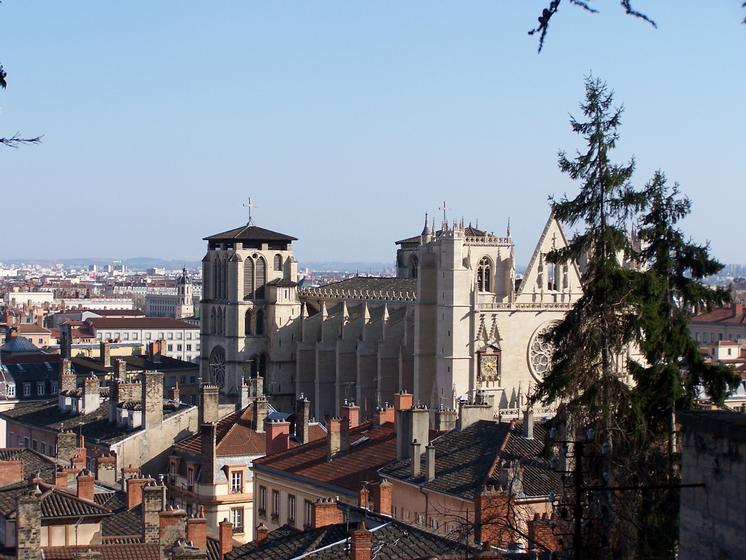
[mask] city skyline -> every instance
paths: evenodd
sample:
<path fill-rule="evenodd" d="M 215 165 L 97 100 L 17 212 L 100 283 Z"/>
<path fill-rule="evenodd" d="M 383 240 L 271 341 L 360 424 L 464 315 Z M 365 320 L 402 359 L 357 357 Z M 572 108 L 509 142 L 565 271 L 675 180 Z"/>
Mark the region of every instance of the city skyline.
<path fill-rule="evenodd" d="M 132 3 L 125 6 L 41 3 L 3 3 L 0 13 L 9 24 L 0 44 L 10 86 L 2 95 L 1 130 L 45 135 L 42 145 L 2 151 L 5 179 L 6 231 L 17 232 L 0 242 L 0 259 L 67 257 L 75 254 L 200 260 L 205 250 L 204 237 L 246 223 L 244 203 L 250 195 L 256 202 L 255 223 L 299 238 L 295 251 L 300 261 L 393 261 L 396 240 L 419 233 L 425 211 L 441 222 L 438 210 L 444 198 L 452 209 L 450 216 L 502 234 L 510 217 L 520 263 L 527 262 L 548 215 L 547 196 L 577 190 L 556 168 L 557 149 L 574 150 L 578 143 L 569 130 L 568 113 L 577 114 L 584 75 L 592 72 L 606 80 L 626 109 L 617 161 L 635 155 L 639 164 L 634 183 L 641 187 L 659 167 L 693 199 L 693 213 L 685 226 L 696 241 L 711 240 L 713 254 L 723 262 L 742 263 L 742 250 L 730 227 L 740 216 L 739 207 L 726 203 L 742 180 L 740 175 L 743 73 L 736 72 L 745 35 L 739 3 L 722 3 L 705 11 L 670 1 L 654 6 L 658 30 L 625 15 L 611 2 L 596 16 L 568 7 L 551 27 L 544 52 L 537 56 L 537 38 L 527 36 L 542 3 L 475 3 L 470 10 L 422 3 L 348 6 L 225 4 L 214 10 L 195 3 Z"/>

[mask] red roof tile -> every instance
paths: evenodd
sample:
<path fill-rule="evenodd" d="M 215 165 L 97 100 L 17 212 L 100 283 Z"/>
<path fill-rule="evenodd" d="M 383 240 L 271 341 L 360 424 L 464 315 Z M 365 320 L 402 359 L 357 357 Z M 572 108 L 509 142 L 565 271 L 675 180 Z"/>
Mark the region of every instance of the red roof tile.
<path fill-rule="evenodd" d="M 364 481 L 374 481 L 380 479 L 376 471 L 396 458 L 396 434 L 394 424 L 388 423 L 374 428 L 370 421 L 350 430 L 350 451 L 340 455 L 329 461 L 327 457 L 327 444 L 326 439 L 314 441 L 298 447 L 254 461 L 254 466 L 257 470 L 270 469 L 275 474 L 283 472 L 350 491 L 356 492 Z"/>
<path fill-rule="evenodd" d="M 739 304 L 735 304 L 729 307 L 724 307 L 713 309 L 710 311 L 697 315 L 691 319 L 691 323 L 711 323 L 734 324 L 746 324 L 746 306 Z"/>
<path fill-rule="evenodd" d="M 92 545 L 49 547 L 43 547 L 44 558 L 50 560 L 77 560 L 80 554 L 89 550 L 99 552 L 103 560 L 159 560 L 160 556 L 159 543 L 130 543 L 128 544 L 114 544 Z"/>

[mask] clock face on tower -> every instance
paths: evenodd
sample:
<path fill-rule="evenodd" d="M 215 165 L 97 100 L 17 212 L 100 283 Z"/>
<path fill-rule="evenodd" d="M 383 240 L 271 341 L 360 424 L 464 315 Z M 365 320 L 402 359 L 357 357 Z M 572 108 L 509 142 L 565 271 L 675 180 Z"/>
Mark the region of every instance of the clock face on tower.
<path fill-rule="evenodd" d="M 499 381 L 499 353 L 495 353 L 479 352 L 479 381 L 487 381 L 494 382 Z M 492 352 L 490 349 L 488 352 Z"/>
<path fill-rule="evenodd" d="M 225 354 L 224 349 L 220 346 L 216 346 L 212 351 L 210 355 L 209 362 L 211 381 L 220 387 L 224 387 L 225 383 Z"/>

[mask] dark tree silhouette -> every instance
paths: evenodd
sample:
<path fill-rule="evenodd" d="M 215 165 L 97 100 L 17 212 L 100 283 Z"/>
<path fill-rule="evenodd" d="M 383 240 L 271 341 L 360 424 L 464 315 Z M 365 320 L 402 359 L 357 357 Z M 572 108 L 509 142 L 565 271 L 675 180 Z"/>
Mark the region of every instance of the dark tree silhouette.
<path fill-rule="evenodd" d="M 15 148 L 23 144 L 38 144 L 41 140 L 41 136 L 26 138 L 22 137 L 19 132 L 17 132 L 10 136 L 6 136 L 0 137 L 0 144 L 10 147 Z M 0 87 L 5 90 L 7 86 L 7 74 L 3 66 L 0 64 Z"/>
<path fill-rule="evenodd" d="M 539 34 L 539 43 L 538 52 L 542 50 L 549 27 L 550 19 L 558 12 L 563 0 L 552 0 L 542 11 L 538 19 L 538 25 L 527 33 L 530 35 Z M 626 14 L 642 20 L 657 28 L 656 22 L 643 12 L 635 8 L 632 4 L 632 0 L 619 0 L 620 5 Z M 591 13 L 596 13 L 600 11 L 591 5 L 592 0 L 567 0 L 568 3 Z M 746 8 L 746 2 L 742 2 L 742 7 Z M 746 24 L 746 18 L 741 22 Z"/>

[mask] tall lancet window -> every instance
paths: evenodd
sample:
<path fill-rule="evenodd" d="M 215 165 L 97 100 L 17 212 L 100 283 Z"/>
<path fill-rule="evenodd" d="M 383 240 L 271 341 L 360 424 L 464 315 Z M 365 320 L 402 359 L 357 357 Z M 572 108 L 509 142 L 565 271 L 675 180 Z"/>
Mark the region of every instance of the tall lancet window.
<path fill-rule="evenodd" d="M 274 258 L 274 271 L 282 271 L 282 257 L 280 254 L 276 254 Z"/>
<path fill-rule="evenodd" d="M 247 257 L 244 262 L 244 273 L 243 284 L 244 298 L 252 298 L 254 293 L 254 262 L 252 258 Z"/>
<path fill-rule="evenodd" d="M 480 292 L 491 292 L 491 263 L 488 257 L 484 256 L 479 262 L 477 270 L 477 287 Z"/>
<path fill-rule="evenodd" d="M 416 255 L 413 255 L 410 260 L 410 277 L 416 279 L 418 274 L 418 259 Z"/>
<path fill-rule="evenodd" d="M 258 299 L 263 299 L 264 295 L 264 286 L 266 282 L 266 262 L 264 258 L 260 256 L 256 261 L 255 280 L 255 297 Z"/>
<path fill-rule="evenodd" d="M 213 294 L 216 299 L 221 299 L 221 292 L 220 288 L 221 282 L 221 264 L 219 258 L 214 261 L 213 268 Z"/>
<path fill-rule="evenodd" d="M 245 336 L 249 336 L 253 334 L 252 324 L 253 318 L 252 310 L 250 309 L 245 312 Z"/>

